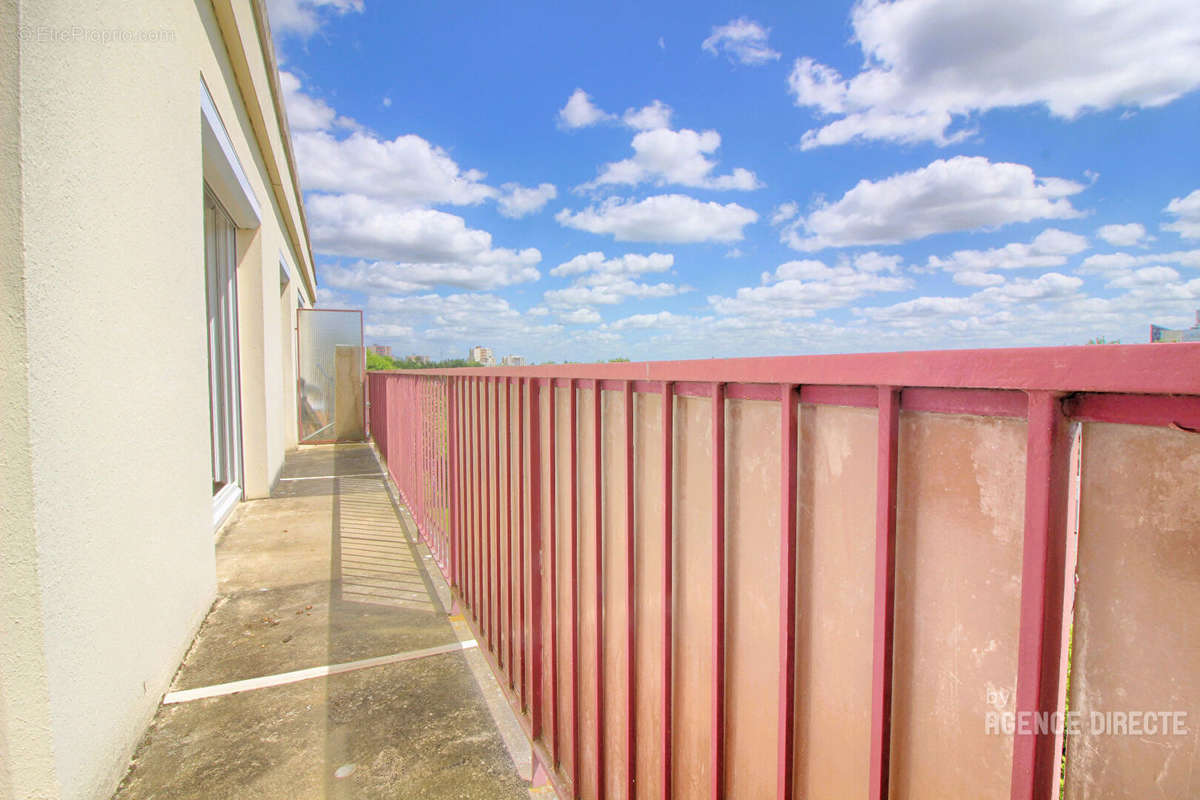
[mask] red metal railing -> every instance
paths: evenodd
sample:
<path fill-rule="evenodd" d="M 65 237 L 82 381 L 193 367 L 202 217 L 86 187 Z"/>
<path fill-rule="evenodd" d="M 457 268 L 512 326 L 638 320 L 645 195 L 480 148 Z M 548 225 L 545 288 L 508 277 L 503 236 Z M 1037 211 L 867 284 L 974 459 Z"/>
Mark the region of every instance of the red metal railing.
<path fill-rule="evenodd" d="M 1024 503 L 1014 638 L 1015 712 L 1057 712 L 1062 706 L 1067 531 L 1071 423 L 1101 421 L 1200 431 L 1200 343 L 884 354 L 370 373 L 370 430 L 422 536 L 436 557 L 552 781 L 563 797 L 726 796 L 732 783 L 769 785 L 777 798 L 797 797 L 798 676 L 798 483 L 806 478 L 798 461 L 798 413 L 809 408 L 875 409 L 875 461 L 863 480 L 874 480 L 873 564 L 871 642 L 869 733 L 861 743 L 862 785 L 872 800 L 886 798 L 898 767 L 893 766 L 895 693 L 905 691 L 893 670 L 896 630 L 898 501 L 914 508 L 920 493 L 898 499 L 902 454 L 921 445 L 904 441 L 902 418 L 918 433 L 929 415 L 959 415 L 1024 426 L 1024 463 L 995 463 L 996 470 L 1024 472 Z M 755 658 L 774 664 L 776 709 L 756 709 L 770 732 L 770 777 L 746 775 L 730 753 L 732 731 L 754 738 L 730 718 L 730 685 Z M 1060 754 L 1053 733 L 1017 730 L 1011 737 L 1011 768 L 1005 793 L 1015 800 L 1055 797 Z M 752 652 L 729 652 L 731 595 L 771 607 L 773 646 Z M 778 569 L 778 585 L 732 583 L 731 550 L 754 538 Z M 756 501 L 777 515 L 773 534 L 731 528 L 729 504 Z M 693 542 L 696 507 L 708 514 L 706 583 L 697 590 Z M 766 436 L 739 422 L 757 412 L 746 401 L 777 404 L 777 427 Z M 745 484 L 753 461 L 768 454 L 779 483 Z M 700 651 L 710 662 L 701 693 L 680 676 L 694 674 Z M 694 624 L 696 592 L 705 593 L 707 642 Z M 989 439 L 968 455 L 982 460 L 999 451 Z M 692 493 L 697 472 L 705 472 L 706 497 Z M 705 737 L 709 747 L 700 762 L 691 743 Z M 703 772 L 703 790 L 678 782 Z M 729 495 L 729 474 L 739 478 L 740 495 Z"/>

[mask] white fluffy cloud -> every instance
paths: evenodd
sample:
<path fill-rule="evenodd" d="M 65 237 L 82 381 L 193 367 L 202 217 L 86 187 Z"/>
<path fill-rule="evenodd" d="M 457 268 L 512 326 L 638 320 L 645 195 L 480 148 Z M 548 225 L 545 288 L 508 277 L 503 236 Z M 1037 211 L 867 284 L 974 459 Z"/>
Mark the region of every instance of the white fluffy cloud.
<path fill-rule="evenodd" d="M 355 132 L 340 140 L 325 130 L 299 133 L 294 139 L 295 149 L 303 186 L 306 191 L 349 193 L 388 199 L 392 204 L 414 206 L 440 204 L 463 205 L 475 204 L 496 196 L 498 191 L 482 182 L 486 173 L 472 169 L 464 170 L 442 149 L 415 135 L 402 135 L 390 140 L 382 140 L 363 132 Z"/>
<path fill-rule="evenodd" d="M 670 184 L 718 190 L 754 190 L 762 186 L 753 172 L 737 167 L 729 174 L 717 176 L 712 174 L 717 162 L 707 158 L 719 148 L 722 139 L 716 131 L 710 130 L 702 132 L 686 129 L 676 131 L 665 128 L 641 131 L 633 137 L 632 145 L 635 155 L 631 158 L 605 165 L 596 179 L 585 187 L 609 184 L 636 185 L 643 182 L 652 182 L 660 186 Z"/>
<path fill-rule="evenodd" d="M 912 287 L 912 280 L 900 274 L 899 257 L 868 252 L 853 260 L 846 259 L 831 267 L 818 260 L 789 261 L 778 266 L 774 273 L 763 273 L 761 286 L 739 288 L 734 297 L 710 296 L 707 301 L 718 314 L 754 318 L 812 317 L 816 310 L 839 307 L 872 293 L 904 291 Z"/>
<path fill-rule="evenodd" d="M 1200 5 L 1192 0 L 1153 0 L 1095 3 L 1087 0 L 995 2 L 991 0 L 859 0 L 850 14 L 855 40 L 862 49 L 864 69 L 847 79 L 830 67 L 802 57 L 794 63 L 789 82 L 796 104 L 838 119 L 804 134 L 801 147 L 842 144 L 856 139 L 947 144 L 971 133 L 965 129 L 950 131 L 952 124 L 991 109 L 1043 104 L 1055 116 L 1070 119 L 1082 113 L 1119 107 L 1142 108 L 1161 106 L 1200 87 Z"/>
<path fill-rule="evenodd" d="M 1131 247 L 1142 243 L 1147 237 L 1146 229 L 1141 223 L 1129 223 L 1127 224 L 1112 224 L 1103 226 L 1097 230 L 1097 235 L 1108 244 L 1117 247 Z"/>
<path fill-rule="evenodd" d="M 596 251 L 576 256 L 550 270 L 550 274 L 556 276 L 568 276 L 583 275 L 589 273 L 631 276 L 654 272 L 664 272 L 670 270 L 674 264 L 674 254 L 652 253 L 648 255 L 634 254 L 627 254 L 610 259 L 606 258 L 603 252 Z"/>
<path fill-rule="evenodd" d="M 426 294 L 398 297 L 374 295 L 367 300 L 366 331 L 369 336 L 405 339 L 401 346 L 416 352 L 431 352 L 460 357 L 465 356 L 466 342 L 482 341 L 504 343 L 507 352 L 526 352 L 549 339 L 561 339 L 565 328 L 559 323 L 532 319 L 511 306 L 506 299 L 487 293 L 457 293 L 448 295 Z"/>
<path fill-rule="evenodd" d="M 609 323 L 606 327 L 613 330 L 640 329 L 657 328 L 681 322 L 691 322 L 693 318 L 676 314 L 666 311 L 631 315 Z"/>
<path fill-rule="evenodd" d="M 769 30 L 757 22 L 745 17 L 740 17 L 720 26 L 714 26 L 710 35 L 700 44 L 703 50 L 715 56 L 723 53 L 732 61 L 747 65 L 761 65 L 780 58 L 780 53 L 772 49 L 768 44 Z"/>
<path fill-rule="evenodd" d="M 665 282 L 651 284 L 635 282 L 632 278 L 642 274 L 669 271 L 675 262 L 672 254 L 653 253 L 648 255 L 630 254 L 607 259 L 602 252 L 592 252 L 577 256 L 553 268 L 550 274 L 561 277 L 574 277 L 572 285 L 566 288 L 546 291 L 544 295 L 545 302 L 552 307 L 567 307 L 603 304 L 612 305 L 633 299 L 663 298 L 691 291 L 691 287 Z"/>
<path fill-rule="evenodd" d="M 983 289 L 967 297 L 920 297 L 887 306 L 857 309 L 856 313 L 874 322 L 883 323 L 898 323 L 904 326 L 924 325 L 937 318 L 951 317 L 970 318 L 1009 309 L 1014 305 L 1059 300 L 1076 295 L 1083 283 L 1081 278 L 1050 272 L 1033 279 L 1020 278 Z"/>
<path fill-rule="evenodd" d="M 633 299 L 637 300 L 669 297 L 693 290 L 689 287 L 666 282 L 654 284 L 639 283 L 629 279 L 622 278 L 595 282 L 584 280 L 566 288 L 545 291 L 544 298 L 546 303 L 552 307 L 567 307 L 597 305 L 614 305 Z"/>
<path fill-rule="evenodd" d="M 1200 239 L 1200 188 L 1183 197 L 1172 199 L 1165 209 L 1166 213 L 1175 217 L 1175 221 L 1162 225 L 1163 229 L 1173 231 L 1188 239 Z"/>
<path fill-rule="evenodd" d="M 796 217 L 799 212 L 799 204 L 790 201 L 779 204 L 773 211 L 770 218 L 770 223 L 776 226 L 780 225 Z"/>
<path fill-rule="evenodd" d="M 941 233 L 999 227 L 1010 223 L 1079 217 L 1068 198 L 1084 189 L 1084 185 L 1062 178 L 1040 178 L 1026 164 L 994 163 L 983 157 L 958 156 L 947 160 L 937 160 L 924 167 L 874 182 L 864 179 L 833 203 L 824 202 L 808 215 L 782 228 L 781 239 L 795 249 L 808 251 L 855 245 L 894 244 Z"/>
<path fill-rule="evenodd" d="M 559 313 L 558 318 L 564 322 L 572 324 L 587 324 L 596 323 L 601 321 L 601 317 L 598 312 L 591 308 L 581 307 L 573 310 Z"/>
<path fill-rule="evenodd" d="M 291 34 L 307 39 L 319 29 L 323 21 L 330 13 L 340 15 L 350 12 L 363 12 L 363 0 L 267 0 L 268 19 L 273 33 L 277 35 Z"/>
<path fill-rule="evenodd" d="M 1130 289 L 1142 287 L 1154 287 L 1172 283 L 1178 281 L 1181 276 L 1177 271 L 1169 267 L 1161 266 L 1152 266 L 1130 271 L 1113 278 L 1106 286 L 1113 288 L 1123 288 Z"/>
<path fill-rule="evenodd" d="M 682 243 L 711 241 L 726 242 L 742 240 L 744 227 L 757 221 L 758 213 L 735 203 L 703 202 L 687 195 L 668 194 L 653 196 L 637 201 L 611 197 L 603 203 L 578 211 L 563 209 L 554 217 L 561 225 L 598 234 L 612 234 L 617 241 L 634 241 Z"/>
<path fill-rule="evenodd" d="M 1044 268 L 1064 265 L 1069 257 L 1088 249 L 1087 237 L 1052 228 L 1044 231 L 1028 243 L 1011 243 L 999 248 L 984 250 L 959 250 L 946 257 L 930 256 L 927 263 L 928 268 L 958 273 L 970 276 L 955 281 L 969 285 L 989 285 L 1000 282 L 991 277 L 985 279 L 980 276 L 990 270 L 1006 270 L 1036 267 Z"/>
<path fill-rule="evenodd" d="M 611 114 L 605 112 L 594 104 L 590 96 L 582 88 L 577 88 L 570 96 L 564 106 L 558 113 L 558 119 L 561 126 L 568 129 L 576 129 L 590 126 L 614 118 Z"/>
<path fill-rule="evenodd" d="M 1113 276 L 1136 266 L 1174 264 L 1194 269 L 1200 269 L 1200 249 L 1196 250 L 1164 252 L 1134 255 L 1124 252 L 1091 255 L 1084 259 L 1078 271 L 1082 274 Z"/>
<path fill-rule="evenodd" d="M 291 72 L 280 70 L 279 76 L 289 127 L 294 137 L 301 132 L 327 130 L 335 126 L 353 128 L 357 125 L 353 120 L 338 116 L 335 110 L 322 99 L 312 97 L 302 91 L 302 84 L 298 77 Z"/>
<path fill-rule="evenodd" d="M 650 104 L 640 109 L 627 109 L 622 116 L 622 121 L 631 128 L 645 131 L 671 127 L 672 109 L 657 99 Z"/>
<path fill-rule="evenodd" d="M 543 183 L 536 187 L 524 187 L 514 183 L 506 183 L 501 186 L 501 193 L 497 199 L 498 209 L 502 215 L 512 218 L 519 218 L 540 211 L 550 199 L 554 199 L 557 195 L 556 187 L 550 183 Z"/>
<path fill-rule="evenodd" d="M 518 250 L 492 247 L 492 236 L 486 231 L 469 228 L 461 217 L 432 209 L 395 208 L 358 195 L 311 195 L 307 203 L 314 250 L 328 254 L 393 262 L 413 273 L 418 270 L 426 277 L 405 280 L 416 285 L 432 285 L 436 282 L 475 288 L 484 288 L 538 279 L 541 254 L 535 247 Z"/>
<path fill-rule="evenodd" d="M 437 263 L 405 263 L 361 260 L 348 266 L 326 265 L 321 270 L 322 279 L 332 287 L 368 293 L 407 293 L 427 290 L 440 286 L 474 290 L 491 290 L 518 283 L 537 280 L 538 272 L 532 265 L 535 261 L 530 257 L 510 251 L 492 251 L 490 255 L 474 263 L 453 262 Z"/>
<path fill-rule="evenodd" d="M 338 115 L 326 102 L 305 93 L 297 76 L 284 72 L 281 77 L 301 182 L 305 191 L 357 195 L 379 199 L 392 206 L 413 208 L 434 205 L 472 205 L 495 199 L 501 214 L 517 217 L 538 211 L 558 193 L 553 184 L 543 183 L 536 187 L 524 187 L 514 183 L 506 183 L 498 189 L 485 183 L 486 173 L 476 169 L 464 169 L 443 149 L 414 134 L 401 135 L 389 140 L 380 138 L 360 126 L 352 119 Z M 351 129 L 351 134 L 340 138 L 333 132 L 337 128 Z"/>
<path fill-rule="evenodd" d="M 540 252 L 535 248 L 515 249 L 495 248 L 489 232 L 469 227 L 463 217 L 430 208 L 435 205 L 472 205 L 494 199 L 501 214 L 515 218 L 539 211 L 558 192 L 551 183 L 529 188 L 508 182 L 498 189 L 484 183 L 484 172 L 461 168 L 446 151 L 413 134 L 383 141 L 350 120 L 341 117 L 327 104 L 306 94 L 295 76 L 282 73 L 289 118 L 299 119 L 293 139 L 301 180 L 306 192 L 305 204 L 313 249 L 318 253 L 364 259 L 354 267 L 328 267 L 325 274 L 334 286 L 365 291 L 414 291 L 438 285 L 486 289 L 539 279 Z M 339 140 L 331 130 L 338 126 L 352 128 L 353 132 Z"/>

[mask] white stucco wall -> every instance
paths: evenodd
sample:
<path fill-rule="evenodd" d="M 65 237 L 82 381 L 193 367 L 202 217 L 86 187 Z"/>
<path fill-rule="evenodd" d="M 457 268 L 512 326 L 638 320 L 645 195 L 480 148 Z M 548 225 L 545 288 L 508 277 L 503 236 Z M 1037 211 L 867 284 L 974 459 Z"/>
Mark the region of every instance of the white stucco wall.
<path fill-rule="evenodd" d="M 215 594 L 202 206 L 201 79 L 208 86 L 262 210 L 261 228 L 239 236 L 239 308 L 246 485 L 248 496 L 264 496 L 282 464 L 292 412 L 287 398 L 284 359 L 292 357 L 282 318 L 278 254 L 287 251 L 297 272 L 311 268 L 306 241 L 297 246 L 286 230 L 296 228 L 297 197 L 280 203 L 267 168 L 286 164 L 250 0 L 179 2 L 112 0 L 87 5 L 60 0 L 0 0 L 4 53 L 0 60 L 0 165 L 5 191 L 0 200 L 0 254 L 4 263 L 0 349 L 0 479 L 5 487 L 0 547 L 0 797 L 97 798 L 109 796 Z M 100 41 L 101 31 L 165 31 L 160 41 Z M 247 50 L 241 73 L 230 62 L 239 40 Z M 226 44 L 232 22 L 235 48 Z"/>

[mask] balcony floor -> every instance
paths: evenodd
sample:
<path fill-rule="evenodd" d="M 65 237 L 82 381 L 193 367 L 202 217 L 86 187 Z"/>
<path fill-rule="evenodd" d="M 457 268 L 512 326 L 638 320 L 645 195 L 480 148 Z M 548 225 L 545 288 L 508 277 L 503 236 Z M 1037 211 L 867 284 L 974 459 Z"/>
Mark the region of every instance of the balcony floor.
<path fill-rule="evenodd" d="M 216 798 L 530 798 L 528 745 L 480 653 L 469 645 L 471 635 L 461 620 L 448 615 L 449 595 L 437 569 L 403 512 L 393 504 L 372 451 L 365 444 L 305 448 L 291 455 L 272 499 L 242 503 L 217 542 L 218 597 L 177 674 L 166 700 L 159 710 L 114 798 Z M 286 672 L 344 664 L 348 670 L 299 679 Z M 257 678 L 253 686 L 222 685 Z M 351 663 L 384 657 L 381 665 Z"/>

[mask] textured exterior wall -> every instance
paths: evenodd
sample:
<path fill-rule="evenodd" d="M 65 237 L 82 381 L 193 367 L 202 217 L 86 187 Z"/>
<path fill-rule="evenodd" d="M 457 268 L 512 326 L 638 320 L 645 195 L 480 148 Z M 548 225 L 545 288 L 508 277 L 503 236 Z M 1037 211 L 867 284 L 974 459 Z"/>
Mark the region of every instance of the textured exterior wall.
<path fill-rule="evenodd" d="M 38 583 L 37 545 L 33 523 L 32 459 L 28 413 L 29 370 L 22 229 L 19 94 L 20 50 L 13 39 L 20 21 L 16 0 L 5 0 L 0 3 L 0 27 L 5 43 L 0 49 L 0 190 L 0 412 L 0 561 L 0 789 L 0 798 L 52 796 L 56 791 L 52 765 L 52 746 L 44 659 L 41 650 L 42 626 L 41 599 Z"/>
<path fill-rule="evenodd" d="M 263 494 L 280 468 L 285 442 L 285 355 L 277 254 L 287 251 L 297 272 L 309 263 L 306 243 L 297 255 L 274 190 L 244 98 L 277 127 L 250 0 L 222 7 L 259 72 L 250 96 L 232 65 L 220 19 L 209 3 L 110 2 L 91 4 L 7 1 L 3 7 L 3 185 L 17 189 L 0 199 L 0 244 L 3 254 L 3 431 L 4 441 L 3 628 L 0 633 L 0 797 L 108 797 L 215 593 L 211 490 L 202 199 L 201 80 L 208 86 L 263 211 L 257 246 L 239 250 L 239 283 L 260 298 L 240 307 L 239 330 L 253 346 L 242 353 L 247 494 Z M 91 36 L 110 30 L 161 32 L 158 41 L 102 41 Z M 276 131 L 273 160 L 286 164 Z"/>

